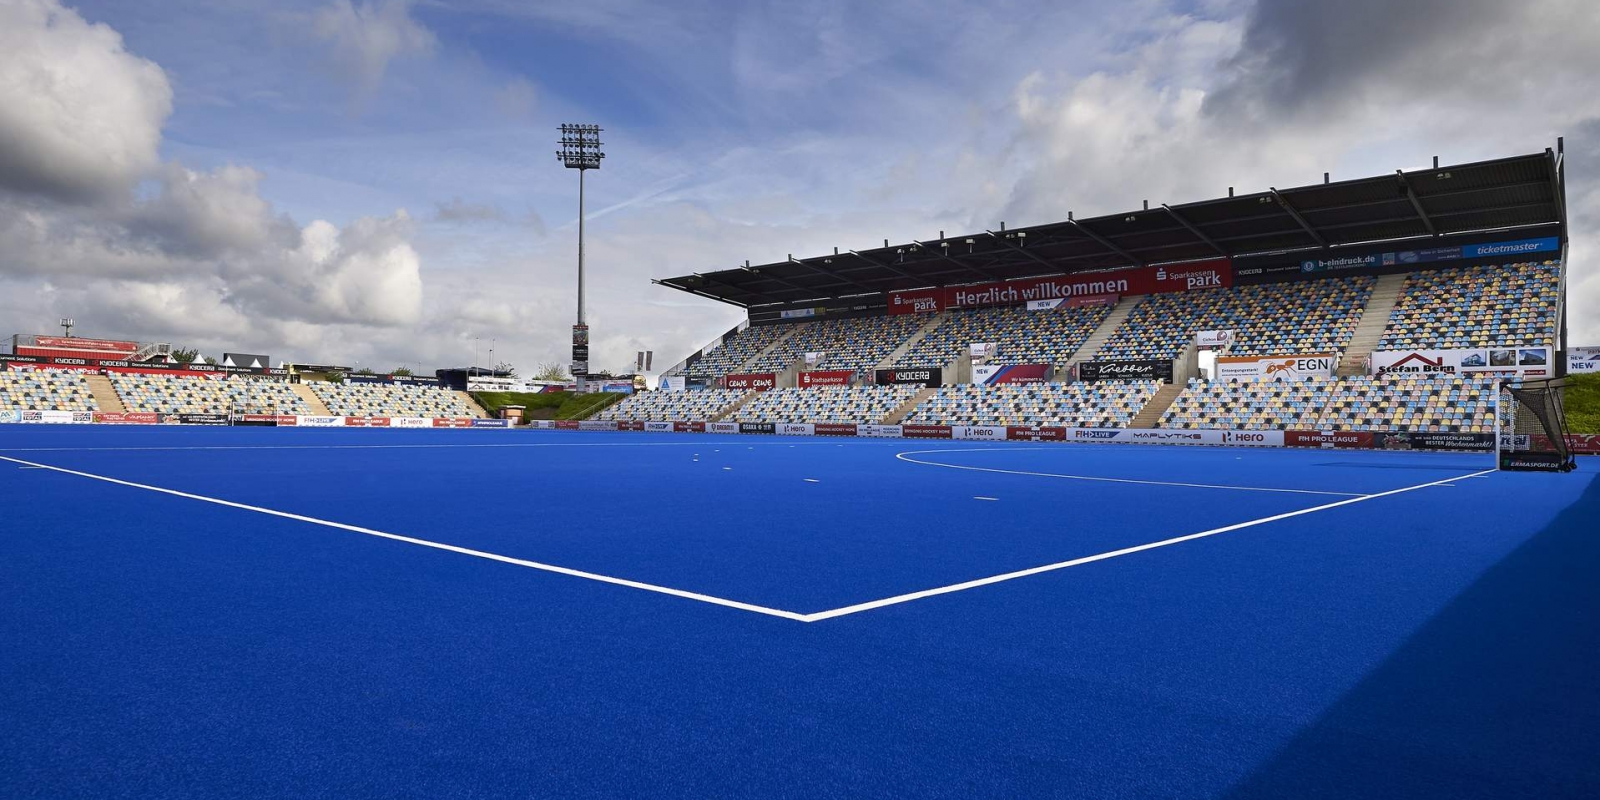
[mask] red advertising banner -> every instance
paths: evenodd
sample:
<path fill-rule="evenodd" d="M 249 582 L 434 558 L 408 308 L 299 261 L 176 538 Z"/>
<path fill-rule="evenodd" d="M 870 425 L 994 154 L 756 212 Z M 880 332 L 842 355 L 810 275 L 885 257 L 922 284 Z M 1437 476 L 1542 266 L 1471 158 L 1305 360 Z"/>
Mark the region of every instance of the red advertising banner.
<path fill-rule="evenodd" d="M 390 427 L 390 419 L 387 417 L 363 417 L 347 416 L 344 423 L 348 427 Z"/>
<path fill-rule="evenodd" d="M 1568 434 L 1565 437 L 1571 453 L 1585 455 L 1600 455 L 1600 435 Z M 1540 434 L 1531 437 L 1532 447 L 1537 450 L 1549 450 L 1551 445 L 1548 437 Z"/>
<path fill-rule="evenodd" d="M 847 386 L 851 384 L 855 376 L 855 372 L 850 370 L 801 371 L 798 375 L 798 388 L 808 388 L 824 386 Z"/>
<path fill-rule="evenodd" d="M 673 431 L 679 433 L 702 433 L 706 432 L 705 425 L 707 424 L 703 422 L 673 422 Z"/>
<path fill-rule="evenodd" d="M 816 423 L 813 427 L 813 431 L 815 435 L 849 436 L 857 436 L 857 424 L 823 423 Z"/>
<path fill-rule="evenodd" d="M 555 423 L 555 428 L 559 430 L 580 430 L 580 423 L 576 420 L 557 420 Z"/>
<path fill-rule="evenodd" d="M 1353 448 L 1373 448 L 1375 440 L 1373 432 L 1364 431 L 1334 432 L 1299 431 L 1284 431 L 1284 445 L 1291 447 Z"/>
<path fill-rule="evenodd" d="M 645 429 L 645 421 L 619 421 L 616 425 L 616 431 L 624 431 L 643 432 Z"/>
<path fill-rule="evenodd" d="M 89 339 L 72 337 L 37 336 L 35 340 L 35 347 L 80 350 L 95 350 L 124 353 L 135 353 L 138 349 L 138 342 Z"/>
<path fill-rule="evenodd" d="M 901 434 L 903 438 L 946 439 L 952 439 L 952 426 L 946 425 L 926 425 L 906 424 L 901 426 Z"/>
<path fill-rule="evenodd" d="M 888 314 L 929 313 L 949 308 L 965 308 L 1004 305 L 1019 305 L 1033 301 L 1163 293 L 1227 287 L 1233 284 L 1232 260 L 1220 258 L 1177 265 L 1133 268 L 1103 272 L 1017 280 L 993 283 L 889 293 Z"/>
<path fill-rule="evenodd" d="M 1066 429 L 1059 427 L 1006 427 L 1006 438 L 1010 440 L 1035 441 L 1066 441 Z"/>
<path fill-rule="evenodd" d="M 160 420 L 160 414 L 152 412 L 131 412 L 127 413 L 107 412 L 93 412 L 93 419 L 94 423 L 113 424 L 158 424 Z"/>
<path fill-rule="evenodd" d="M 760 373 L 736 375 L 727 375 L 725 379 L 726 389 L 752 391 L 766 391 L 775 387 L 776 373 Z"/>
<path fill-rule="evenodd" d="M 433 418 L 433 427 L 438 428 L 467 428 L 472 426 L 472 418 Z"/>

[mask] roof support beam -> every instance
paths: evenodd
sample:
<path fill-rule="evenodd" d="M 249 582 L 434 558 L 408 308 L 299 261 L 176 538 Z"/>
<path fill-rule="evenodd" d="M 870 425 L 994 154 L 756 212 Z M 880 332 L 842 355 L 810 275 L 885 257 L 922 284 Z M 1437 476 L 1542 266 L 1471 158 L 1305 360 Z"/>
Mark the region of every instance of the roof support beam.
<path fill-rule="evenodd" d="M 754 269 L 747 267 L 740 267 L 740 269 L 745 272 L 763 279 L 773 280 L 797 291 L 804 292 L 811 296 L 815 296 L 820 290 L 799 285 L 778 276 L 759 271 L 759 268 Z"/>
<path fill-rule="evenodd" d="M 726 287 L 736 292 L 751 295 L 769 303 L 781 303 L 785 301 L 755 290 L 726 282 L 701 273 L 696 272 L 691 274 L 709 283 Z"/>
<path fill-rule="evenodd" d="M 1439 236 L 1438 230 L 1424 209 L 1412 187 L 1406 179 L 1403 170 L 1396 170 L 1397 178 L 1409 201 L 1431 236 Z"/>
<path fill-rule="evenodd" d="M 872 265 L 889 270 L 913 281 L 919 286 L 927 285 L 931 282 L 928 278 L 918 276 L 906 271 L 891 263 L 877 260 L 852 249 L 847 252 Z"/>
<path fill-rule="evenodd" d="M 874 289 L 844 275 L 794 258 L 790 255 L 788 262 L 804 267 L 824 276 L 851 284 L 868 292 L 881 292 L 881 289 Z"/>
<path fill-rule="evenodd" d="M 1200 240 L 1210 247 L 1220 255 L 1225 257 L 1232 256 L 1215 241 L 1183 217 L 1168 204 L 1163 203 L 1161 206 L 1168 214 L 1174 220 Z"/>
<path fill-rule="evenodd" d="M 1280 207 L 1294 219 L 1298 225 L 1322 247 L 1328 247 L 1328 243 L 1322 235 L 1312 226 L 1303 217 L 1276 188 L 1272 187 L 1268 190 Z"/>
<path fill-rule="evenodd" d="M 1077 221 L 1069 218 L 1068 223 L 1089 238 L 1135 266 L 1145 266 L 1146 262 L 1129 253 Z"/>
<path fill-rule="evenodd" d="M 978 274 L 992 281 L 998 281 L 1002 280 L 999 276 L 986 270 L 951 257 L 942 247 L 936 248 L 913 239 L 913 244 L 934 255 L 956 266 Z"/>
<path fill-rule="evenodd" d="M 1002 245 L 1042 265 L 1053 272 L 1062 272 L 1066 270 L 1063 266 L 1051 262 L 1007 239 L 1001 234 L 991 230 L 984 231 Z"/>
<path fill-rule="evenodd" d="M 720 302 L 748 309 L 749 307 L 747 304 L 710 294 L 691 288 L 676 285 L 665 280 L 651 279 L 652 283 L 658 285 L 693 294 Z"/>

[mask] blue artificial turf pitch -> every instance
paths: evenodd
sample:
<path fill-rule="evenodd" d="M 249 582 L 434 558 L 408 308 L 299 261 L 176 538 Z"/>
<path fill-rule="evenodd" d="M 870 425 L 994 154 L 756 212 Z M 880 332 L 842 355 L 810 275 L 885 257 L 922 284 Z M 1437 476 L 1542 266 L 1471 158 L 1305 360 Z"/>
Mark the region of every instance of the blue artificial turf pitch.
<path fill-rule="evenodd" d="M 521 797 L 926 797 L 1543 798 L 1600 796 L 1600 460 L 1571 475 L 1488 473 L 1489 455 L 551 432 L 7 426 L 1 430 L 0 605 L 0 797 Z M 1204 531 L 1213 535 L 1114 554 Z M 1048 564 L 1060 568 L 981 583 Z"/>

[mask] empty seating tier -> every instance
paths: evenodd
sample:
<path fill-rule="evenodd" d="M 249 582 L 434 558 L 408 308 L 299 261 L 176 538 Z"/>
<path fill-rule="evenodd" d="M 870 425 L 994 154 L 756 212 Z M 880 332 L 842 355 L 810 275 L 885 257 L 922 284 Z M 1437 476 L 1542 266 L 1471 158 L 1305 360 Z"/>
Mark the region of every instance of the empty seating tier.
<path fill-rule="evenodd" d="M 1352 337 L 1376 280 L 1362 276 L 1145 296 L 1094 357 L 1099 360 L 1175 359 L 1200 331 L 1223 330 L 1233 331 L 1233 343 L 1227 350 L 1228 355 L 1284 355 L 1329 352 L 1341 355 Z"/>
<path fill-rule="evenodd" d="M 920 387 L 908 385 L 890 386 L 832 387 L 803 389 L 785 388 L 764 392 L 736 411 L 736 419 L 742 422 L 806 423 L 878 423 L 916 395 Z"/>
<path fill-rule="evenodd" d="M 127 411 L 139 413 L 186 413 L 311 414 L 310 408 L 282 381 L 249 380 L 241 378 L 219 378 L 149 374 L 110 373 L 108 378 Z"/>
<path fill-rule="evenodd" d="M 606 421 L 708 421 L 717 413 L 737 401 L 745 392 L 723 389 L 642 392 L 629 397 L 595 415 L 594 419 Z"/>
<path fill-rule="evenodd" d="M 467 417 L 473 415 L 470 410 L 454 392 L 444 388 L 412 385 L 355 383 L 337 384 L 317 380 L 308 384 L 333 415 L 347 416 Z"/>
<path fill-rule="evenodd" d="M 896 367 L 943 367 L 967 352 L 972 343 L 993 343 L 998 346 L 992 361 L 1007 364 L 1051 364 L 1064 366 L 1111 310 L 1111 304 L 1077 308 L 1065 308 L 1030 311 L 1023 307 L 986 308 L 948 312 L 949 316 L 896 360 Z"/>
<path fill-rule="evenodd" d="M 1155 395 L 1161 385 L 1154 381 L 1109 382 L 983 386 L 968 384 L 946 387 L 924 400 L 904 419 L 904 423 L 1001 426 L 1125 427 Z"/>
<path fill-rule="evenodd" d="M 1295 381 L 1205 382 L 1192 380 L 1162 418 L 1161 427 L 1203 429 L 1283 429 L 1345 431 L 1391 431 L 1489 433 L 1493 432 L 1493 392 L 1491 379 L 1457 376 L 1428 378 L 1391 375 Z"/>
<path fill-rule="evenodd" d="M 1554 341 L 1555 309 L 1558 301 L 1560 261 L 1470 267 L 1419 272 L 1409 275 L 1377 348 L 1381 350 L 1418 349 L 1460 349 L 1499 346 L 1552 346 Z"/>
<path fill-rule="evenodd" d="M 823 358 L 811 368 L 802 364 L 801 369 L 850 370 L 866 374 L 911 336 L 927 319 L 919 315 L 882 316 L 823 320 L 802 325 L 795 334 L 753 366 L 752 372 L 782 371 L 802 360 L 807 352 L 821 352 Z"/>
<path fill-rule="evenodd" d="M 0 371 L 0 410 L 13 411 L 95 411 L 98 406 L 84 377 L 76 373 L 39 370 L 22 371 Z"/>
<path fill-rule="evenodd" d="M 790 325 L 769 325 L 765 326 L 752 326 L 739 333 L 724 340 L 721 345 L 706 353 L 702 359 L 684 370 L 684 374 L 715 377 L 739 372 L 745 364 L 783 336 L 789 334 L 794 328 Z"/>

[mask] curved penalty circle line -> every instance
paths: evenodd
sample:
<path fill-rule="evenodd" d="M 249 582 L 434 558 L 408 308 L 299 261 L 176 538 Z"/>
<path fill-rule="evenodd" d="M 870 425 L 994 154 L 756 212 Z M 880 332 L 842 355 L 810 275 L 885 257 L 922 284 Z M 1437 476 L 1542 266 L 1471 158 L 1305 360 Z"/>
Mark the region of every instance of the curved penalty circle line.
<path fill-rule="evenodd" d="M 947 453 L 1012 451 L 1034 452 L 1045 448 L 965 448 L 956 449 L 906 451 L 896 454 L 896 458 L 908 463 L 962 470 L 1026 476 L 1127 484 L 1260 492 L 1301 494 L 1346 497 L 1366 497 L 1370 495 L 1361 493 L 1267 487 L 1257 487 L 1121 478 L 1064 474 L 951 464 L 911 458 L 907 456 Z"/>

